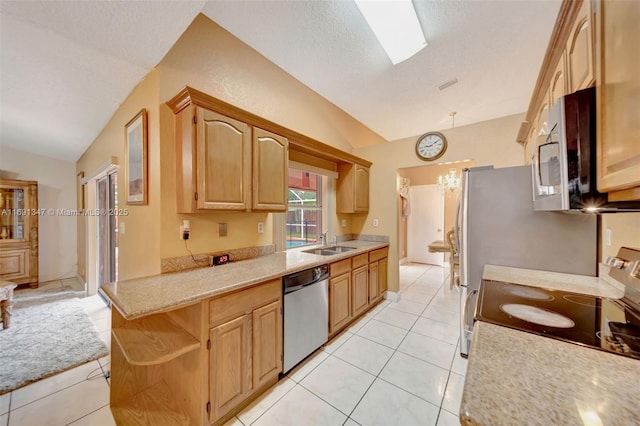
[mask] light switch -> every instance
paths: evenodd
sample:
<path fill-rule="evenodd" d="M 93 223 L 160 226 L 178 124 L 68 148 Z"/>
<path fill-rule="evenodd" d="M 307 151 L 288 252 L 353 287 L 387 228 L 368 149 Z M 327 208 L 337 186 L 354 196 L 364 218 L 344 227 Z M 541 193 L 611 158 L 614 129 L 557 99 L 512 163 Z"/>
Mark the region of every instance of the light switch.
<path fill-rule="evenodd" d="M 377 219 L 373 219 L 373 225 L 374 227 L 378 227 L 379 225 L 379 220 L 376 218 Z"/>
<path fill-rule="evenodd" d="M 125 224 L 124 222 L 120 222 L 118 228 L 118 233 L 123 234 L 125 234 Z"/>
<path fill-rule="evenodd" d="M 610 228 L 606 228 L 605 233 L 605 242 L 606 246 L 611 246 L 612 242 L 612 231 Z"/>
<path fill-rule="evenodd" d="M 341 221 L 341 225 L 342 227 L 346 227 L 347 225 L 347 221 L 346 219 L 342 219 Z"/>

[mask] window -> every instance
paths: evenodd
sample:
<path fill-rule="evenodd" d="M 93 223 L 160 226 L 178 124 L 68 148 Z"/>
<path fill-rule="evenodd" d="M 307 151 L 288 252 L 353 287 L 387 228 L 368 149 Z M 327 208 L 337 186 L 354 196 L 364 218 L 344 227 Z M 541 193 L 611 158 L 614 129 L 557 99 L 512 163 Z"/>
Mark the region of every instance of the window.
<path fill-rule="evenodd" d="M 289 168 L 289 177 L 288 208 L 286 223 L 286 248 L 318 243 L 320 235 L 323 231 L 323 177 L 318 174 L 303 170 Z"/>

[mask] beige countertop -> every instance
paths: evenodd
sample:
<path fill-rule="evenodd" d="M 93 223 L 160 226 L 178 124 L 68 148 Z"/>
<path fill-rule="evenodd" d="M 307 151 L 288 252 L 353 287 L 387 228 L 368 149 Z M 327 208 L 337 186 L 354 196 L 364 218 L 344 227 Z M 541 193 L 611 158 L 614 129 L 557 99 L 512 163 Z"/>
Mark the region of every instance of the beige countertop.
<path fill-rule="evenodd" d="M 631 425 L 640 423 L 640 407 L 637 394 L 640 384 L 640 361 L 578 345 L 480 321 L 475 323 L 460 413 L 461 424 L 470 425 L 512 425 L 516 424 L 565 425 Z M 621 297 L 624 293 L 607 279 L 486 265 L 482 278 L 615 298 Z"/>
<path fill-rule="evenodd" d="M 354 250 L 329 256 L 304 253 L 309 247 L 289 250 L 251 259 L 214 267 L 207 267 L 183 272 L 171 273 L 117 282 L 104 285 L 102 289 L 125 319 L 129 320 L 175 309 L 192 304 L 206 298 L 222 294 L 315 266 L 330 263 L 378 248 L 387 247 L 388 243 L 353 240 L 338 243 L 342 246 L 354 247 Z"/>

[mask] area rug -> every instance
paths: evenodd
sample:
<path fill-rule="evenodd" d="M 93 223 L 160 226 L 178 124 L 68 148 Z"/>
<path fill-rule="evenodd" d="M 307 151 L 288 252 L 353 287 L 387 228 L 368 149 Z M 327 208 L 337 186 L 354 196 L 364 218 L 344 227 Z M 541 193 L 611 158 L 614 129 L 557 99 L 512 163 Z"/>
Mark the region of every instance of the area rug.
<path fill-rule="evenodd" d="M 84 295 L 84 291 L 76 291 L 70 286 L 63 286 L 65 287 L 60 287 L 44 289 L 34 289 L 18 290 L 14 291 L 14 309 L 19 309 L 23 308 L 61 300 L 75 298 Z"/>
<path fill-rule="evenodd" d="M 0 395 L 31 383 L 109 354 L 109 350 L 99 336 L 78 299 L 76 298 L 14 310 L 9 329 L 0 330 Z"/>

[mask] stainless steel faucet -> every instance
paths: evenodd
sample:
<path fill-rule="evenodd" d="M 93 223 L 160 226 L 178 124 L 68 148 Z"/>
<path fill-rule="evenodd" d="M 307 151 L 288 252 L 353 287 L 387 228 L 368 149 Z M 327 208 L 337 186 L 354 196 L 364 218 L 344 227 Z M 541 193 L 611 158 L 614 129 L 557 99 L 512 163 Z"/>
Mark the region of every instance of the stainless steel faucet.
<path fill-rule="evenodd" d="M 327 233 L 325 232 L 320 234 L 320 241 L 323 246 L 326 245 L 326 241 Z"/>

